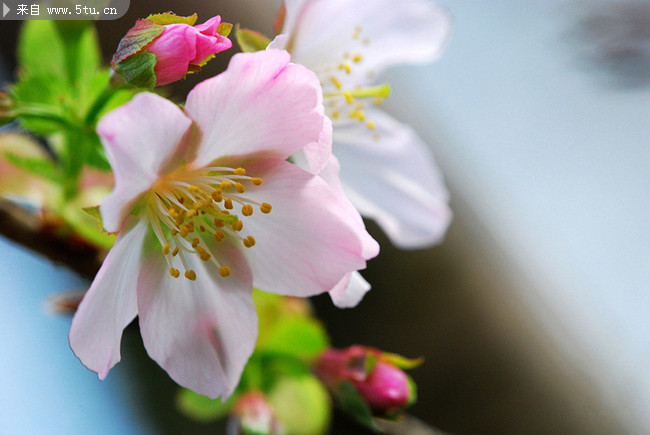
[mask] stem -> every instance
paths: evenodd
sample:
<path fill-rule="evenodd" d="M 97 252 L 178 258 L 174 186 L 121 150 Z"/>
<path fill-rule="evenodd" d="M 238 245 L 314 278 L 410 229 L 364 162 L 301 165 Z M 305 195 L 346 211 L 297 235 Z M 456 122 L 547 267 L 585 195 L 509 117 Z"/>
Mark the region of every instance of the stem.
<path fill-rule="evenodd" d="M 88 111 L 85 117 L 83 122 L 85 126 L 93 126 L 96 122 L 96 118 L 99 113 L 114 94 L 116 90 L 112 85 L 112 84 L 109 80 L 109 84 L 106 85 L 99 96 L 95 100 L 93 104 Z"/>

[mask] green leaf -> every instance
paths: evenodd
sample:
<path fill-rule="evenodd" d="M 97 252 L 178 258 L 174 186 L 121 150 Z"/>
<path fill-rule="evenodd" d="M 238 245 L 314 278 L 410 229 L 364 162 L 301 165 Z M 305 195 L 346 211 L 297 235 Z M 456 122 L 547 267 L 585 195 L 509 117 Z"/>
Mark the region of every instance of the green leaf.
<path fill-rule="evenodd" d="M 337 403 L 343 411 L 344 411 L 359 423 L 373 431 L 377 432 L 377 429 L 372 419 L 372 411 L 368 405 L 358 392 L 354 385 L 348 381 L 341 381 L 338 385 L 334 394 Z"/>
<path fill-rule="evenodd" d="M 120 42 L 111 62 L 112 67 L 117 69 L 117 65 L 123 62 L 128 58 L 140 52 L 150 43 L 164 32 L 164 27 L 148 19 L 139 19 L 136 23 L 127 33 Z M 155 57 L 154 62 L 155 65 Z"/>
<path fill-rule="evenodd" d="M 81 88 L 79 94 L 84 95 L 84 88 L 86 87 L 100 67 L 101 61 L 101 55 L 97 33 L 94 25 L 90 21 L 66 20 L 55 20 L 55 27 L 63 44 L 66 68 L 70 83 Z"/>
<path fill-rule="evenodd" d="M 324 328 L 318 320 L 308 317 L 284 317 L 279 319 L 263 340 L 258 341 L 258 350 L 265 352 L 289 355 L 304 361 L 311 361 L 318 357 L 329 345 L 329 341 Z"/>
<path fill-rule="evenodd" d="M 236 39 L 239 45 L 243 52 L 254 52 L 258 51 L 265 50 L 269 43 L 270 43 L 270 39 L 258 32 L 253 30 L 247 29 L 241 29 L 238 25 L 236 28 Z"/>
<path fill-rule="evenodd" d="M 83 211 L 98 221 L 99 226 L 103 228 L 103 224 L 101 216 L 99 209 L 99 206 L 95 206 L 91 207 L 86 207 L 82 208 L 82 212 Z"/>
<path fill-rule="evenodd" d="M 229 36 L 233 28 L 233 24 L 224 22 L 221 22 L 217 28 L 216 33 L 222 36 L 227 37 Z"/>
<path fill-rule="evenodd" d="M 44 73 L 51 76 L 58 77 L 65 77 L 66 73 L 65 54 L 62 40 L 56 28 L 55 21 L 43 20 L 31 20 L 23 22 L 18 40 L 17 53 L 17 57 L 18 63 L 23 70 L 35 73 Z"/>
<path fill-rule="evenodd" d="M 235 403 L 237 398 L 237 394 L 233 394 L 225 403 L 218 399 L 211 399 L 187 389 L 181 389 L 176 396 L 176 405 L 180 412 L 192 419 L 201 422 L 211 422 L 227 416 Z"/>
<path fill-rule="evenodd" d="M 283 379 L 279 381 L 270 393 L 268 397 L 278 419 L 283 424 L 288 434 L 303 435 L 312 435 L 325 433 L 329 425 L 331 414 L 331 405 L 327 391 L 321 382 L 313 374 L 303 376 Z"/>
<path fill-rule="evenodd" d="M 100 248 L 108 250 L 113 246 L 116 238 L 115 234 L 107 233 L 101 225 L 101 217 L 99 214 L 98 207 L 92 207 L 80 209 L 77 203 L 73 202 L 71 203 L 66 203 L 64 207 L 58 211 L 60 215 L 71 228 L 81 237 L 88 242 Z M 96 209 L 97 215 L 92 215 L 96 211 L 92 209 Z"/>
<path fill-rule="evenodd" d="M 171 12 L 164 12 L 166 13 L 150 14 L 146 19 L 160 25 L 177 24 L 186 24 L 192 26 L 196 23 L 198 17 L 196 13 L 190 16 L 180 16 L 175 14 Z"/>
<path fill-rule="evenodd" d="M 61 183 L 62 175 L 59 169 L 54 163 L 53 161 L 39 158 L 22 157 L 8 152 L 5 156 L 7 160 L 16 166 L 28 172 L 46 179 L 55 183 Z"/>
<path fill-rule="evenodd" d="M 128 57 L 116 65 L 117 72 L 123 77 L 126 82 L 136 86 L 148 89 L 152 89 L 155 87 L 156 77 L 154 70 L 156 63 L 156 56 L 147 52 L 139 52 Z"/>

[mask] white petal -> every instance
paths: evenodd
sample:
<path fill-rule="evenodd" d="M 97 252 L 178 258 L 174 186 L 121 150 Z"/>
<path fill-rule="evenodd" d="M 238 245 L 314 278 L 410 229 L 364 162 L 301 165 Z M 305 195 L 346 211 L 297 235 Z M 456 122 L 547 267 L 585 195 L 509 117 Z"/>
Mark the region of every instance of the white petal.
<path fill-rule="evenodd" d="M 146 221 L 131 218 L 120 234 L 76 312 L 72 322 L 69 335 L 70 345 L 75 354 L 87 368 L 98 373 L 99 379 L 104 379 L 110 370 L 120 359 L 120 344 L 123 329 L 134 319 L 137 313 L 136 290 L 137 279 L 143 259 L 143 248 L 148 229 Z"/>
<path fill-rule="evenodd" d="M 186 112 L 197 124 L 202 136 L 194 166 L 199 167 L 206 166 L 217 159 L 236 160 L 246 156 L 286 158 L 298 150 L 313 142 L 320 143 L 325 118 L 320 84 L 314 73 L 299 65 L 289 64 L 290 56 L 286 52 L 278 50 L 269 50 L 253 53 L 241 53 L 234 56 L 225 72 L 199 84 L 188 94 Z"/>
<path fill-rule="evenodd" d="M 252 284 L 250 271 L 241 253 L 226 241 L 213 250 L 218 261 L 231 268 L 232 274 L 225 279 L 218 275 L 217 268 L 210 262 L 203 263 L 195 254 L 187 256 L 188 265 L 196 272 L 196 281 L 190 281 L 181 274 L 181 278 L 171 278 L 167 264 L 160 252 L 154 252 L 147 257 L 138 282 L 138 305 L 141 333 L 148 353 L 177 383 L 196 392 L 212 398 L 229 396 L 237 386 L 245 364 L 253 351 L 257 335 L 257 317 L 251 296 Z"/>
<path fill-rule="evenodd" d="M 339 308 L 351 308 L 356 306 L 360 302 L 371 287 L 369 283 L 357 272 L 353 272 L 353 273 L 346 275 L 336 287 L 329 292 L 331 298 L 334 304 Z"/>
<path fill-rule="evenodd" d="M 175 104 L 157 95 L 150 93 L 140 93 L 129 102 L 105 115 L 97 126 L 97 131 L 101 139 L 115 176 L 115 189 L 103 202 L 100 209 L 102 215 L 104 228 L 111 232 L 117 231 L 125 217 L 130 212 L 139 196 L 149 188 L 159 176 L 178 164 L 184 151 L 184 137 L 192 123 Z"/>
<path fill-rule="evenodd" d="M 366 109 L 366 116 L 375 122 L 377 129 L 371 130 L 361 123 L 355 123 L 335 129 L 334 150 L 341 164 L 341 180 L 345 191 L 352 202 L 362 215 L 375 219 L 396 246 L 403 248 L 422 248 L 441 241 L 453 216 L 448 206 L 449 195 L 440 172 L 428 148 L 410 127 L 400 123 L 378 109 Z"/>
<path fill-rule="evenodd" d="M 398 4 L 393 0 L 356 1 L 352 0 L 315 0 L 296 3 L 295 8 L 302 7 L 299 12 L 287 13 L 283 33 L 288 34 L 287 49 L 291 52 L 293 61 L 307 66 L 320 74 L 329 68 L 336 68 L 340 62 L 351 62 L 356 85 L 370 81 L 368 76 L 377 74 L 390 65 L 404 63 L 432 61 L 439 56 L 450 31 L 450 20 L 445 10 L 428 0 L 401 0 Z M 361 62 L 353 62 L 349 59 L 357 54 L 361 56 Z M 351 54 L 347 61 L 343 57 L 345 53 Z"/>

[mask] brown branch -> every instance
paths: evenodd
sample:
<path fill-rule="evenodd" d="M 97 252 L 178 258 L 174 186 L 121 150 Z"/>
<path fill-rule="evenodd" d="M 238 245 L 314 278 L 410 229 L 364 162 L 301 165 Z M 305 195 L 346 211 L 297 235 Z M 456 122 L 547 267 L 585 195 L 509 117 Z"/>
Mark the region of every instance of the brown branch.
<path fill-rule="evenodd" d="M 8 200 L 0 199 L 0 234 L 32 250 L 45 256 L 54 262 L 64 264 L 84 277 L 93 278 L 101 265 L 105 253 L 82 240 L 60 222 L 46 217 L 41 213 L 33 213 Z"/>

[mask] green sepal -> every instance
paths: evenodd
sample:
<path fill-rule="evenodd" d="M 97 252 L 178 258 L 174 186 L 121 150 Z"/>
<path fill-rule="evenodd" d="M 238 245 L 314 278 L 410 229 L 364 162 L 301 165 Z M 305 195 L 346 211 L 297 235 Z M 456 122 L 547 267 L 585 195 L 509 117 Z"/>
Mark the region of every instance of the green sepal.
<path fill-rule="evenodd" d="M 187 389 L 181 389 L 176 396 L 176 405 L 180 412 L 189 418 L 196 421 L 203 422 L 209 422 L 217 420 L 226 416 L 229 414 L 237 399 L 238 395 L 234 394 L 224 402 L 220 399 L 211 399 Z"/>
<path fill-rule="evenodd" d="M 115 66 L 116 70 L 123 78 L 127 82 L 133 85 L 151 90 L 155 87 L 156 81 L 156 76 L 154 69 L 157 60 L 154 54 L 143 51 L 125 58 Z"/>
<path fill-rule="evenodd" d="M 5 154 L 6 159 L 15 166 L 25 171 L 55 183 L 60 183 L 62 179 L 62 175 L 60 170 L 53 161 L 40 158 L 23 157 L 10 153 Z"/>
<path fill-rule="evenodd" d="M 414 359 L 410 359 L 394 353 L 382 353 L 379 359 L 388 363 L 396 367 L 404 370 L 408 370 L 416 368 L 421 365 L 424 361 L 423 357 L 416 358 Z"/>
<path fill-rule="evenodd" d="M 99 225 L 103 228 L 103 225 L 100 211 L 99 210 L 99 206 L 94 206 L 90 207 L 86 207 L 82 208 L 83 211 L 92 217 L 96 219 Z"/>
<path fill-rule="evenodd" d="M 309 362 L 313 361 L 325 350 L 329 347 L 329 341 L 323 325 L 316 319 L 309 317 L 282 317 L 273 325 L 271 330 L 264 334 L 258 342 L 257 349 L 263 352 L 273 354 L 281 354 L 294 357 L 302 361 Z"/>
<path fill-rule="evenodd" d="M 163 26 L 147 19 L 139 19 L 136 23 L 121 40 L 110 64 L 119 72 L 118 65 L 141 51 L 155 39 L 162 34 L 165 30 Z M 155 65 L 155 56 L 154 63 Z"/>
<path fill-rule="evenodd" d="M 227 37 L 229 36 L 233 28 L 233 24 L 224 22 L 220 23 L 216 30 L 216 33 L 222 36 Z"/>
<path fill-rule="evenodd" d="M 351 382 L 347 381 L 343 381 L 338 384 L 334 393 L 335 399 L 339 407 L 356 421 L 374 432 L 378 431 L 372 419 L 372 411 L 368 405 Z"/>
<path fill-rule="evenodd" d="M 260 33 L 256 31 L 248 29 L 241 29 L 237 24 L 236 31 L 236 39 L 239 45 L 243 52 L 253 52 L 265 50 L 271 41 L 267 37 Z"/>
<path fill-rule="evenodd" d="M 409 407 L 416 403 L 418 398 L 417 388 L 417 384 L 415 382 L 412 377 L 407 374 L 406 375 L 408 381 L 409 393 L 409 400 L 405 407 Z"/>
<path fill-rule="evenodd" d="M 379 358 L 373 354 L 367 353 L 364 360 L 364 369 L 366 376 L 370 376 L 374 370 L 374 369 L 376 365 L 379 360 Z"/>
<path fill-rule="evenodd" d="M 177 15 L 172 12 L 164 12 L 166 13 L 151 14 L 145 19 L 155 23 L 159 25 L 178 24 L 186 24 L 192 27 L 196 22 L 198 17 L 196 13 L 190 16 L 181 16 Z"/>

